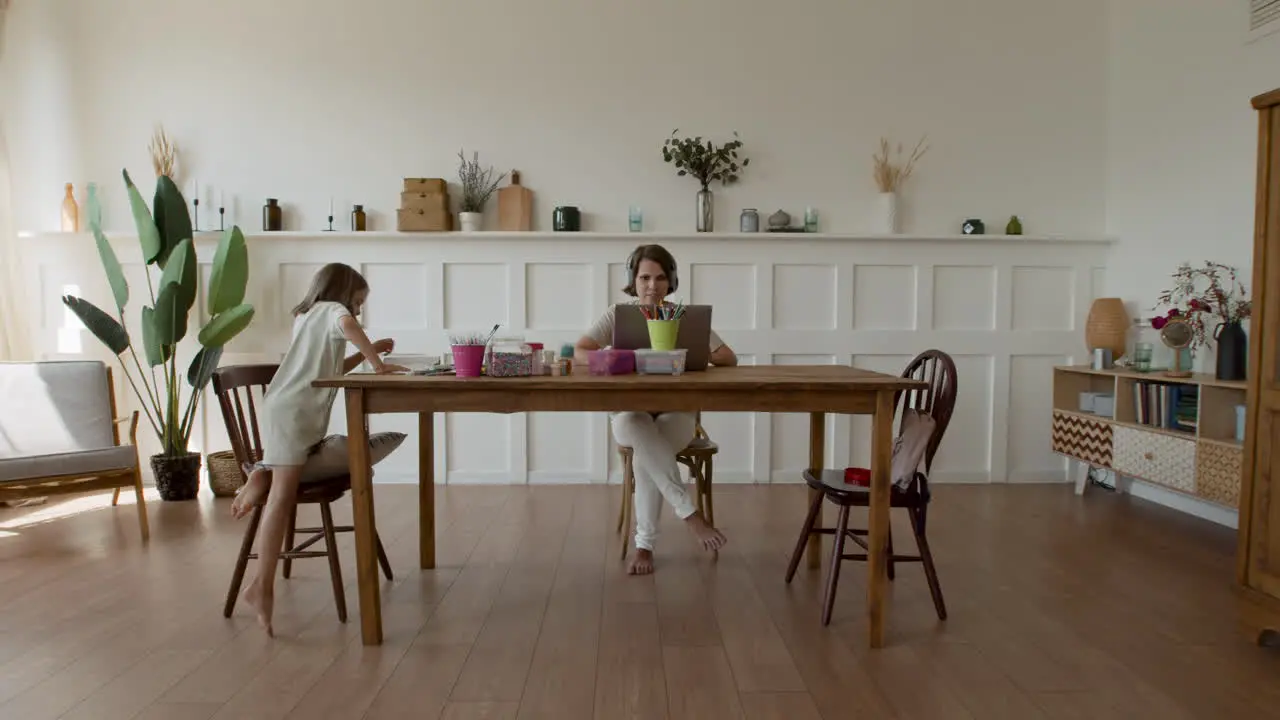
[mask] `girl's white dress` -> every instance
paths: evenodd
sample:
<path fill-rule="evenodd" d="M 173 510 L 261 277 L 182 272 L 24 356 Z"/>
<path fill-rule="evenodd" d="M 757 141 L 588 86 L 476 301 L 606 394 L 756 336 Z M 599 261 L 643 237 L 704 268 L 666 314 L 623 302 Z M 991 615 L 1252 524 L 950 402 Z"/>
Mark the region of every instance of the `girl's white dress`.
<path fill-rule="evenodd" d="M 337 388 L 315 388 L 311 383 L 318 378 L 341 375 L 347 341 L 339 325 L 341 318 L 352 315 L 345 306 L 336 302 L 322 301 L 294 319 L 291 344 L 268 388 L 264 407 L 263 428 L 263 466 L 303 466 L 314 446 L 326 436 Z"/>

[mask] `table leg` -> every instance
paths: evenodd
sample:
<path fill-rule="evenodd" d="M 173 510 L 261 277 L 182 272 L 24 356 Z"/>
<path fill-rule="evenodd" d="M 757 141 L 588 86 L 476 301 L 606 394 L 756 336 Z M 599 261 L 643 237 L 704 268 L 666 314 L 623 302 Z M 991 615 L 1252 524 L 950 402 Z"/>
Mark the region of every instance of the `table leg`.
<path fill-rule="evenodd" d="M 432 412 L 419 413 L 419 547 L 420 569 L 431 569 L 436 567 L 435 528 L 434 437 L 434 421 Z"/>
<path fill-rule="evenodd" d="M 820 472 L 824 466 L 825 448 L 825 413 L 819 412 L 810 412 L 810 440 L 809 469 Z M 822 546 L 821 535 L 815 532 L 809 536 L 807 550 L 808 568 L 819 568 L 821 563 Z M 813 530 L 817 530 L 823 527 L 823 513 L 820 508 Z M 809 489 L 809 500 L 811 504 L 817 491 Z"/>
<path fill-rule="evenodd" d="M 886 603 L 888 534 L 890 519 L 890 498 L 894 408 L 894 391 L 879 391 L 877 395 L 875 412 L 873 416 L 871 482 L 868 533 L 868 575 L 867 593 L 869 613 L 869 643 L 872 648 L 879 648 L 884 646 Z"/>
<path fill-rule="evenodd" d="M 353 524 L 355 536 L 360 617 L 363 643 L 367 645 L 380 645 L 382 641 L 382 629 L 378 569 L 374 538 L 376 526 L 371 481 L 372 477 L 364 393 L 358 389 L 347 388 L 345 392 L 350 475 L 353 507 Z"/>

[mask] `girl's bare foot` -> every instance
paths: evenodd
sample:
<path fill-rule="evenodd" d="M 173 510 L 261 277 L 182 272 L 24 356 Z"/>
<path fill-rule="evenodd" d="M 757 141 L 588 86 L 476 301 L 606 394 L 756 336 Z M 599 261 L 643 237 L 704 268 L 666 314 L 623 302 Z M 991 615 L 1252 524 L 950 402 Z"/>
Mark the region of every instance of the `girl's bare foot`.
<path fill-rule="evenodd" d="M 270 487 L 270 478 L 268 469 L 259 467 L 253 470 L 245 484 L 237 494 L 231 505 L 232 514 L 235 519 L 240 519 L 247 515 L 254 507 L 265 503 Z"/>
<path fill-rule="evenodd" d="M 263 592 L 259 583 L 255 579 L 243 593 L 243 598 L 253 609 L 259 623 L 266 631 L 269 637 L 274 637 L 272 621 L 273 607 L 273 598 L 271 594 Z"/>
<path fill-rule="evenodd" d="M 709 551 L 717 551 L 727 543 L 727 539 L 723 533 L 708 523 L 698 511 L 686 518 L 685 521 L 704 548 Z"/>
<path fill-rule="evenodd" d="M 637 548 L 633 557 L 628 567 L 628 574 L 633 575 L 648 575 L 654 572 L 653 555 L 651 550 Z"/>

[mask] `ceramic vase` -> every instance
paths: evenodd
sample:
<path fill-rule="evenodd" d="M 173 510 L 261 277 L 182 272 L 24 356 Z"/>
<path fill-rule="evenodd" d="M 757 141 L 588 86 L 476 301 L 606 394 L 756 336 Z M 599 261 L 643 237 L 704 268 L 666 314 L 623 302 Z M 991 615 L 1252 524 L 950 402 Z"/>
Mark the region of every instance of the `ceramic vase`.
<path fill-rule="evenodd" d="M 1214 338 L 1217 342 L 1216 371 L 1215 375 L 1218 380 L 1233 381 L 1244 381 L 1247 376 L 1247 337 L 1241 324 L 1237 321 L 1221 323 L 1214 332 Z"/>
<path fill-rule="evenodd" d="M 874 203 L 872 230 L 873 234 L 897 234 L 899 230 L 898 209 L 898 198 L 896 192 L 879 192 Z"/>
<path fill-rule="evenodd" d="M 461 231 L 466 232 L 475 232 L 481 230 L 482 213 L 474 212 L 459 212 Z"/>

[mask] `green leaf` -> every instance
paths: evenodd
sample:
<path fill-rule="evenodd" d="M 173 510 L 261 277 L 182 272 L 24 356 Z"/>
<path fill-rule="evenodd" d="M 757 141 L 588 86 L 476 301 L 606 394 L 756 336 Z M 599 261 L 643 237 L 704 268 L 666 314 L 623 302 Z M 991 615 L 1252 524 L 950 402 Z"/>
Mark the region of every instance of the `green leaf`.
<path fill-rule="evenodd" d="M 195 302 L 198 290 L 197 279 L 197 260 L 192 239 L 188 238 L 180 241 L 170 254 L 169 261 L 162 272 L 159 285 L 162 292 L 167 285 L 177 286 L 181 312 L 185 316 Z"/>
<path fill-rule="evenodd" d="M 170 358 L 173 348 L 160 342 L 160 334 L 156 322 L 156 314 L 154 308 L 143 306 L 142 311 L 142 334 L 144 351 L 149 367 L 156 367 L 162 365 Z"/>
<path fill-rule="evenodd" d="M 212 317 L 237 306 L 243 302 L 247 285 L 249 270 L 247 248 L 244 237 L 238 226 L 234 226 L 222 235 L 213 260 L 208 291 L 208 312 Z"/>
<path fill-rule="evenodd" d="M 200 344 L 206 347 L 223 347 L 251 323 L 255 308 L 247 304 L 240 304 L 216 316 L 200 330 L 198 337 Z"/>
<path fill-rule="evenodd" d="M 119 355 L 129 348 L 130 342 L 126 329 L 115 319 L 90 302 L 77 297 L 67 295 L 62 297 L 63 302 L 99 340 L 115 355 Z"/>
<path fill-rule="evenodd" d="M 154 202 L 155 224 L 160 235 L 162 250 L 156 262 L 162 269 L 166 267 L 169 257 L 181 241 L 193 239 L 193 230 L 185 199 L 176 184 L 168 176 L 160 176 L 157 180 Z"/>
<path fill-rule="evenodd" d="M 131 208 L 139 238 L 144 262 L 148 264 L 156 262 L 164 250 L 160 234 L 153 220 L 149 209 L 130 177 L 127 170 L 122 170 L 123 176 L 127 186 Z"/>
<path fill-rule="evenodd" d="M 94 227 L 93 231 L 98 252 L 112 292 L 114 301 L 119 312 L 123 316 L 124 308 L 128 301 L 129 295 L 128 285 L 121 266 L 114 250 L 99 227 Z"/>
<path fill-rule="evenodd" d="M 197 353 L 190 366 L 187 373 L 187 379 L 190 386 L 197 392 L 203 389 L 210 381 L 219 364 L 223 351 L 222 345 L 212 347 L 204 347 Z"/>
<path fill-rule="evenodd" d="M 163 345 L 176 346 L 180 340 L 184 337 L 187 330 L 187 310 L 182 304 L 182 291 L 179 284 L 175 283 L 162 284 L 156 302 L 154 322 L 156 340 Z"/>

